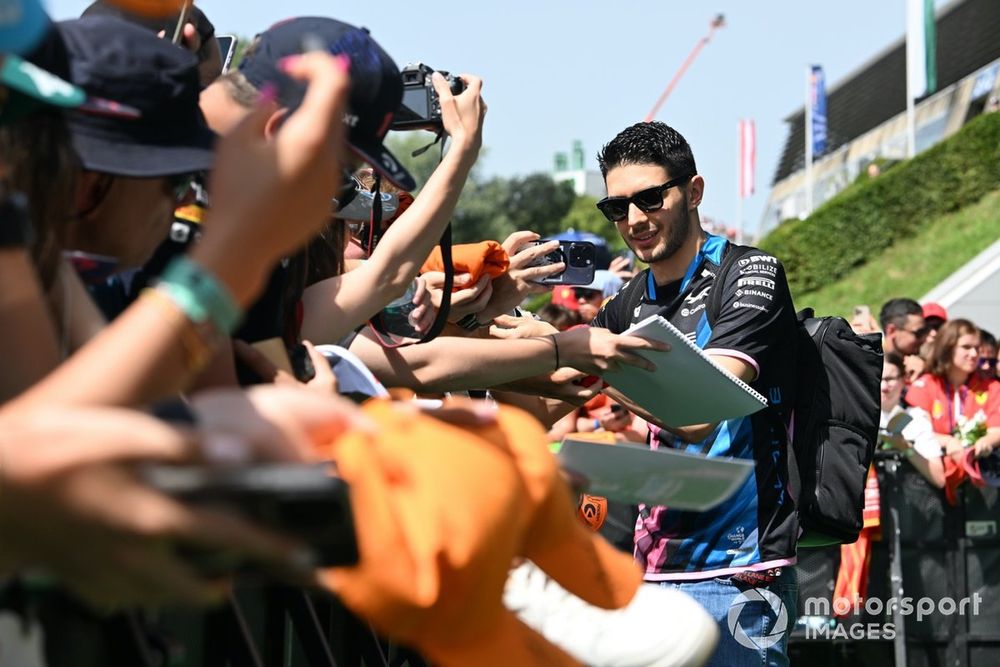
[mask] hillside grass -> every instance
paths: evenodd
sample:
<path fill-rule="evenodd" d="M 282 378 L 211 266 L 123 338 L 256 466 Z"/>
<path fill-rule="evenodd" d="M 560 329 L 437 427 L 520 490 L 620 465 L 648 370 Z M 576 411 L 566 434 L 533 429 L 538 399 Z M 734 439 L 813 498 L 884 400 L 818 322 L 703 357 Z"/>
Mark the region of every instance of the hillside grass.
<path fill-rule="evenodd" d="M 910 237 L 897 239 L 888 249 L 867 259 L 865 264 L 851 271 L 848 275 L 817 290 L 793 295 L 797 308 L 813 307 L 819 315 L 841 315 L 849 320 L 854 305 L 867 304 L 875 315 L 883 303 L 891 298 L 904 296 L 918 299 L 980 253 L 1000 237 L 1000 190 L 995 190 L 973 204 L 925 223 Z"/>

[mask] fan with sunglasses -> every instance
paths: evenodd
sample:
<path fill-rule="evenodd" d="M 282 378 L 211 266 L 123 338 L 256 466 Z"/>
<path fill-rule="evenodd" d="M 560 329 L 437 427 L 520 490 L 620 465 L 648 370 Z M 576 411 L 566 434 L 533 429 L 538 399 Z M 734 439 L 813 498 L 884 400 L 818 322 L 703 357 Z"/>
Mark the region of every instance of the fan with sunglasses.
<path fill-rule="evenodd" d="M 451 253 L 451 223 L 444 230 L 440 243 L 445 269 L 445 279 L 440 307 L 430 330 L 422 335 L 413 328 L 408 317 L 415 306 L 406 300 L 413 294 L 408 290 L 404 298 L 395 300 L 371 319 L 368 324 L 376 340 L 384 347 L 392 348 L 427 342 L 438 336 L 445 326 L 450 308 L 451 291 L 454 283 L 454 271 Z M 398 209 L 398 197 L 381 192 L 381 176 L 375 172 L 373 188 L 370 192 L 351 174 L 345 173 L 344 184 L 333 203 L 336 216 L 346 219 L 362 219 L 361 210 L 369 221 L 361 225 L 358 235 L 362 249 L 369 258 L 377 246 L 383 232 L 382 223 L 385 216 L 391 217 Z"/>

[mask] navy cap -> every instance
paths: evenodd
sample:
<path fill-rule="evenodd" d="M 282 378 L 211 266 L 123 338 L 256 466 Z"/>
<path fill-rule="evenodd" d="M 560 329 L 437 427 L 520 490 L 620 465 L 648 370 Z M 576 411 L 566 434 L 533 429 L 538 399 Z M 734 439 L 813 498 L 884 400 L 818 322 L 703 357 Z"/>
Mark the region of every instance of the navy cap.
<path fill-rule="evenodd" d="M 208 127 L 199 108 L 199 83 L 197 63 L 194 55 L 138 26 L 110 17 L 87 17 L 58 23 L 57 29 L 29 59 L 44 68 L 70 81 L 90 95 L 114 100 L 137 110 L 142 116 L 131 120 L 113 116 L 100 116 L 72 111 L 66 115 L 74 146 L 84 169 L 128 177 L 156 177 L 207 170 L 212 165 L 215 136 Z"/>
<path fill-rule="evenodd" d="M 278 85 L 280 103 L 293 109 L 300 104 L 305 92 L 305 85 L 293 80 L 278 69 L 277 64 L 284 57 L 300 54 L 307 49 L 309 41 L 319 40 L 334 55 L 344 54 L 350 58 L 351 91 L 344 122 L 348 129 L 348 141 L 353 152 L 370 164 L 394 184 L 404 190 L 413 190 L 416 186 L 415 180 L 382 144 L 402 101 L 402 79 L 395 62 L 371 37 L 366 29 L 353 26 L 334 19 L 318 17 L 301 17 L 278 23 L 259 35 L 238 68 L 250 84 L 259 89 L 269 82 Z"/>

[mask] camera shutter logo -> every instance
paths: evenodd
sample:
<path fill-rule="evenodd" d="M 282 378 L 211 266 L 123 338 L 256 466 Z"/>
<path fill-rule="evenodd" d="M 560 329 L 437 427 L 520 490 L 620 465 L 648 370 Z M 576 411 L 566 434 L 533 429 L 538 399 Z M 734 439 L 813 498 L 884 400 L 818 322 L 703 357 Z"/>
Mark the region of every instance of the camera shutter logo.
<path fill-rule="evenodd" d="M 740 645 L 753 650 L 764 650 L 780 642 L 788 628 L 788 614 L 784 604 L 778 596 L 769 590 L 753 588 L 743 592 L 734 598 L 727 615 L 728 626 L 734 638 Z M 739 622 L 742 610 L 749 603 L 761 603 L 767 604 L 775 614 L 776 619 L 772 628 L 763 636 L 748 636 L 746 631 Z"/>

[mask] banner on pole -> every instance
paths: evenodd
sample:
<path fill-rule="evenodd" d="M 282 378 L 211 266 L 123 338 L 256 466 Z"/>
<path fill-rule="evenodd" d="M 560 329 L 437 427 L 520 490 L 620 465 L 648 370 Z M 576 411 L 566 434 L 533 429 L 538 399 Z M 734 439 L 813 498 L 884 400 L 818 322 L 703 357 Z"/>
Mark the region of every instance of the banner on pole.
<path fill-rule="evenodd" d="M 810 80 L 810 103 L 812 111 L 812 135 L 811 139 L 814 159 L 824 153 L 827 147 L 827 103 L 823 70 L 821 66 L 813 65 Z"/>

